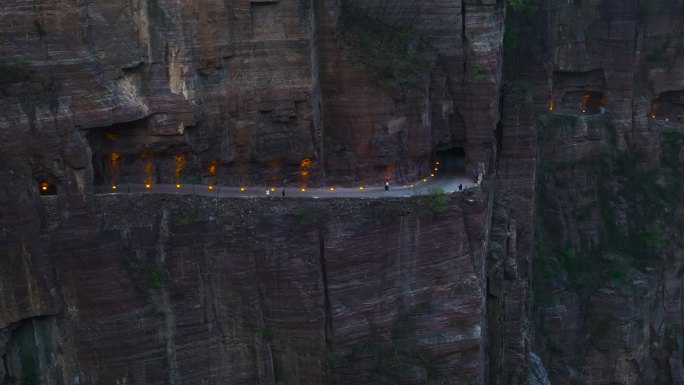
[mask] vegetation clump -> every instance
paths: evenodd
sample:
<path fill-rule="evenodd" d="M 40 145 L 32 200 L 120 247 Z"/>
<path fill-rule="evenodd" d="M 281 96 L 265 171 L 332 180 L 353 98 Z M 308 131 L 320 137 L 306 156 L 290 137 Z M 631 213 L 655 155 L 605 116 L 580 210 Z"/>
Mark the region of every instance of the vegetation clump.
<path fill-rule="evenodd" d="M 470 68 L 471 68 L 471 74 L 474 80 L 478 81 L 479 82 L 483 81 L 486 79 L 486 75 L 484 70 L 481 65 L 477 64 L 473 64 Z"/>
<path fill-rule="evenodd" d="M 36 72 L 28 63 L 25 59 L 21 58 L 9 64 L 0 64 L 0 84 L 5 84 L 18 83 L 32 80 L 36 73 Z"/>
<path fill-rule="evenodd" d="M 441 187 L 436 187 L 429 190 L 428 198 L 430 210 L 434 213 L 439 213 L 444 211 L 448 205 L 449 201 L 449 197 Z"/>
<path fill-rule="evenodd" d="M 550 304 L 553 299 L 550 295 L 555 287 L 565 287 L 584 297 L 590 296 L 608 283 L 624 285 L 630 276 L 648 268 L 665 264 L 664 249 L 684 235 L 684 224 L 677 215 L 681 208 L 681 198 L 684 194 L 684 166 L 678 158 L 684 144 L 684 133 L 663 133 L 661 144 L 660 164 L 656 167 L 643 166 L 648 164 L 638 151 L 632 149 L 621 151 L 607 145 L 598 158 L 589 163 L 593 168 L 590 172 L 596 181 L 594 210 L 598 235 L 597 239 L 579 239 L 579 245 L 556 246 L 557 241 L 543 225 L 536 230 L 534 261 L 534 284 L 535 300 L 537 304 Z M 549 188 L 559 188 L 560 184 L 548 170 L 562 166 L 545 161 L 541 164 L 540 179 L 544 181 L 538 189 L 543 196 Z M 584 207 L 575 213 L 563 212 L 566 220 L 587 221 L 592 211 L 590 207 Z"/>
<path fill-rule="evenodd" d="M 520 11 L 524 11 L 532 13 L 536 12 L 537 8 L 537 6 L 531 3 L 531 0 L 507 0 L 506 2 L 508 6 L 516 10 Z"/>
<path fill-rule="evenodd" d="M 371 16 L 364 10 L 348 1 L 344 1 L 342 8 L 340 23 L 344 41 L 357 60 L 386 79 L 393 79 L 401 84 L 417 86 L 423 84 L 427 78 L 435 48 L 414 29 L 410 20 L 392 25 Z"/>
<path fill-rule="evenodd" d="M 163 279 L 161 273 L 155 270 L 151 271 L 144 285 L 146 288 L 151 289 L 155 289 L 160 287 Z"/>

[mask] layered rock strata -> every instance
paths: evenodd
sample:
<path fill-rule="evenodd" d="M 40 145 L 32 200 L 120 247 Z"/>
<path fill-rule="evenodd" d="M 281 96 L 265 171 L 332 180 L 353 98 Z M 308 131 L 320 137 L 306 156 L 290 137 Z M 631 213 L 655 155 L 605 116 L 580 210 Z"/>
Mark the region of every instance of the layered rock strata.
<path fill-rule="evenodd" d="M 294 199 L 220 199 L 147 195 L 95 197 L 96 212 L 63 218 L 56 200 L 44 197 L 46 235 L 51 240 L 55 274 L 65 303 L 59 315 L 23 320 L 10 336 L 5 352 L 5 381 L 32 379 L 40 383 L 200 383 L 215 384 L 322 383 L 423 382 L 460 383 L 452 374 L 477 384 L 484 380 L 484 244 L 488 196 L 473 192 L 453 196 L 444 211 L 436 212 L 430 198 L 357 200 L 339 199 L 311 202 Z"/>

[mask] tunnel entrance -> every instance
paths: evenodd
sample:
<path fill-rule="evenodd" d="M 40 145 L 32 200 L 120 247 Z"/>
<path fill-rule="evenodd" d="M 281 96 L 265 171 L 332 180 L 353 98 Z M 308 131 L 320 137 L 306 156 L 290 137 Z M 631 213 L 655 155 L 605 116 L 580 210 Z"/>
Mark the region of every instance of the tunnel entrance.
<path fill-rule="evenodd" d="M 441 151 L 437 151 L 436 156 L 437 162 L 439 162 L 439 168 L 446 174 L 463 174 L 465 171 L 465 152 L 464 148 L 460 147 L 453 147 Z"/>
<path fill-rule="evenodd" d="M 680 91 L 663 92 L 655 99 L 651 102 L 651 109 L 649 114 L 650 118 L 654 119 L 677 122 L 678 123 L 684 123 L 684 92 Z"/>

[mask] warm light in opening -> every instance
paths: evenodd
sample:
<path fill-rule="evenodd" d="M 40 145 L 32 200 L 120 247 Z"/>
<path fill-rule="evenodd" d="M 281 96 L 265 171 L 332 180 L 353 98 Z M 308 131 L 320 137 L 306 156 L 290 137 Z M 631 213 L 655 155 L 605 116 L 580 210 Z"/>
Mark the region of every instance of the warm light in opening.
<path fill-rule="evenodd" d="M 414 188 L 414 186 L 416 185 L 412 184 L 411 183 L 410 188 Z"/>
<path fill-rule="evenodd" d="M 430 177 L 434 177 L 436 175 L 432 173 L 431 172 Z"/>
<path fill-rule="evenodd" d="M 436 166 L 434 169 L 434 171 L 438 171 L 439 170 Z"/>
<path fill-rule="evenodd" d="M 435 165 L 440 165 L 440 163 L 441 162 L 437 161 L 436 160 Z"/>
<path fill-rule="evenodd" d="M 333 191 L 336 189 L 333 187 L 328 188 L 331 190 L 329 191 Z"/>
<path fill-rule="evenodd" d="M 146 185 L 145 183 L 145 188 L 149 188 L 147 189 L 151 188 L 151 184 L 147 183 Z"/>
<path fill-rule="evenodd" d="M 240 191 L 243 192 L 245 191 L 245 187 L 240 187 Z"/>
<path fill-rule="evenodd" d="M 302 192 L 306 192 L 306 188 L 304 187 L 302 187 L 301 190 Z"/>
<path fill-rule="evenodd" d="M 582 109 L 582 113 L 586 113 L 586 109 Z"/>
<path fill-rule="evenodd" d="M 359 186 L 359 190 L 364 190 L 364 186 Z"/>
<path fill-rule="evenodd" d="M 208 188 L 209 190 L 213 190 L 214 186 L 213 188 L 213 185 L 209 185 Z"/>
<path fill-rule="evenodd" d="M 424 182 L 427 182 L 427 178 L 425 178 L 421 180 Z"/>
<path fill-rule="evenodd" d="M 217 166 L 218 162 L 217 160 L 213 160 L 209 163 L 208 170 L 209 174 L 211 175 L 215 175 L 216 173 Z"/>
<path fill-rule="evenodd" d="M 49 186 L 49 184 L 45 182 L 44 182 L 39 186 L 41 186 L 41 190 L 43 191 L 47 191 Z"/>
<path fill-rule="evenodd" d="M 271 192 L 274 192 L 275 190 L 274 186 L 273 188 L 272 186 L 270 189 Z"/>
<path fill-rule="evenodd" d="M 656 117 L 655 113 L 654 115 L 653 113 L 651 116 L 652 119 L 655 119 Z"/>
<path fill-rule="evenodd" d="M 177 184 L 174 186 L 178 189 L 181 188 L 181 184 Z"/>
<path fill-rule="evenodd" d="M 117 186 L 115 185 L 113 185 L 111 186 L 112 190 L 116 190 L 117 188 Z"/>

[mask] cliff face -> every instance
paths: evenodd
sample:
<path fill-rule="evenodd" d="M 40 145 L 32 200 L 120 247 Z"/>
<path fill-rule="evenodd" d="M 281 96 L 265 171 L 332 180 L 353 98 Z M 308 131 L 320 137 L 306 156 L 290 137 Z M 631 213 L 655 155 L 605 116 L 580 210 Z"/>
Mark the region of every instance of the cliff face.
<path fill-rule="evenodd" d="M 214 384 L 298 383 L 410 383 L 423 382 L 454 383 L 452 372 L 474 383 L 483 382 L 484 330 L 483 278 L 487 196 L 473 193 L 453 197 L 444 211 L 434 211 L 430 198 L 391 200 L 333 200 L 304 203 L 296 199 L 215 199 L 171 196 L 105 196 L 94 198 L 96 211 L 87 216 L 91 221 L 76 222 L 64 219 L 55 199 L 45 199 L 45 224 L 53 245 L 50 249 L 65 307 L 56 317 L 34 318 L 18 323 L 6 347 L 5 363 L 7 384 L 20 379 L 48 384 L 71 383 L 201 383 Z"/>
<path fill-rule="evenodd" d="M 0 5 L 0 379 L 6 383 L 40 381 L 46 383 L 220 382 L 223 377 L 235 378 L 235 383 L 318 383 L 374 375 L 389 377 L 442 378 L 456 368 L 476 383 L 484 374 L 483 261 L 488 205 L 463 210 L 463 223 L 436 224 L 423 219 L 391 221 L 392 232 L 351 229 L 368 237 L 368 249 L 357 260 L 368 263 L 378 277 L 368 280 L 353 275 L 367 273 L 339 260 L 346 249 L 353 249 L 345 225 L 330 228 L 330 235 L 308 229 L 302 245 L 313 264 L 320 267 L 324 250 L 329 265 L 340 272 L 328 275 L 330 294 L 320 280 L 293 267 L 287 280 L 274 272 L 236 293 L 224 282 L 215 283 L 234 299 L 215 302 L 213 295 L 201 294 L 202 307 L 175 297 L 187 290 L 210 290 L 209 273 L 218 267 L 198 260 L 169 271 L 164 264 L 172 242 L 178 235 L 162 225 L 161 211 L 141 217 L 141 229 L 103 228 L 102 202 L 92 194 L 93 185 L 183 182 L 251 185 L 377 182 L 381 178 L 407 182 L 428 173 L 437 149 L 465 148 L 468 170 L 488 170 L 495 142 L 491 134 L 496 117 L 504 2 L 407 2 L 391 9 L 410 16 L 410 21 L 381 11 L 381 4 L 337 1 L 173 1 L 41 2 L 5 1 Z M 305 285 L 293 292 L 284 287 L 282 295 L 297 295 L 283 310 L 277 306 L 288 301 L 276 298 L 268 320 L 284 324 L 269 326 L 259 314 L 243 328 L 240 318 L 262 290 L 279 292 L 282 285 Z M 282 262 L 268 250 L 295 246 L 294 233 L 272 234 L 278 241 L 254 251 L 263 266 Z M 216 230 L 215 237 L 229 242 L 231 253 L 254 241 Z M 161 287 L 177 285 L 176 280 L 188 279 L 171 291 L 152 291 L 144 285 L 168 278 Z M 193 260 L 198 246 L 181 248 L 179 260 Z M 366 290 L 388 291 L 365 306 Z M 40 198 L 39 183 L 49 183 L 53 198 Z M 184 269 L 210 269 L 188 278 Z M 396 245 L 385 243 L 387 234 L 401 238 Z M 427 289 L 440 280 L 439 296 Z M 182 239 L 199 239 L 199 228 Z M 255 221 L 250 226 L 258 229 L 269 221 Z M 387 358 L 373 361 L 365 351 Z M 360 282 L 349 290 L 347 277 Z M 376 220 L 360 213 L 359 222 Z M 205 315 L 209 306 L 220 315 Z M 268 338 L 278 338 L 270 351 Z M 292 312 L 306 315 L 281 318 Z M 381 42 L 369 48 L 362 43 Z"/>
<path fill-rule="evenodd" d="M 682 189 L 684 74 L 682 68 L 681 1 L 515 1 L 515 8 L 494 0 L 375 1 L 307 0 L 117 0 L 104 3 L 8 0 L 0 4 L 0 358 L 0 383 L 93 384 L 273 384 L 367 383 L 372 384 L 505 384 L 544 383 L 544 365 L 553 384 L 684 383 Z M 403 183 L 426 175 L 440 150 L 464 150 L 467 174 L 480 171 L 489 175 L 481 190 L 452 196 L 443 213 L 430 197 L 401 200 L 345 200 L 313 201 L 93 195 L 93 185 L 170 182 L 239 185 L 352 184 L 390 179 Z M 56 196 L 38 196 L 43 181 Z"/>
<path fill-rule="evenodd" d="M 572 4 L 564 2 L 545 4 L 537 9 L 546 19 L 545 23 L 525 25 L 528 15 L 519 12 L 506 25 L 517 32 L 517 44 L 507 57 L 521 65 L 505 75 L 509 84 L 520 86 L 535 66 L 529 58 L 547 62 L 548 84 L 546 102 L 540 85 L 530 81 L 529 106 L 537 109 L 534 125 L 539 136 L 539 160 L 537 174 L 533 285 L 535 337 L 533 347 L 541 355 L 553 384 L 586 383 L 682 383 L 682 284 L 681 205 L 678 197 L 682 196 L 681 165 L 682 130 L 681 121 L 682 58 L 680 26 L 684 11 L 680 2 L 658 1 L 625 4 L 606 1 L 585 1 Z M 540 42 L 531 33 L 550 30 Z"/>
<path fill-rule="evenodd" d="M 471 169 L 487 167 L 493 146 L 491 132 L 498 108 L 503 3 L 490 1 L 481 4 L 447 0 L 439 4 L 408 2 L 394 5 L 389 13 L 381 3 L 324 1 L 204 1 L 176 3 L 157 1 L 114 1 L 106 4 L 43 2 L 31 5 L 22 1 L 5 2 L 0 10 L 5 26 L 0 32 L 3 41 L 12 42 L 3 48 L 3 128 L 12 129 L 7 138 L 17 140 L 17 131 L 27 130 L 45 137 L 36 142 L 50 145 L 30 149 L 33 172 L 64 188 L 67 182 L 52 163 L 54 157 L 71 170 L 82 170 L 81 185 L 135 182 L 211 181 L 229 183 L 319 183 L 325 180 L 351 182 L 374 181 L 379 177 L 408 180 L 426 172 L 437 148 L 473 148 L 467 154 Z"/>

